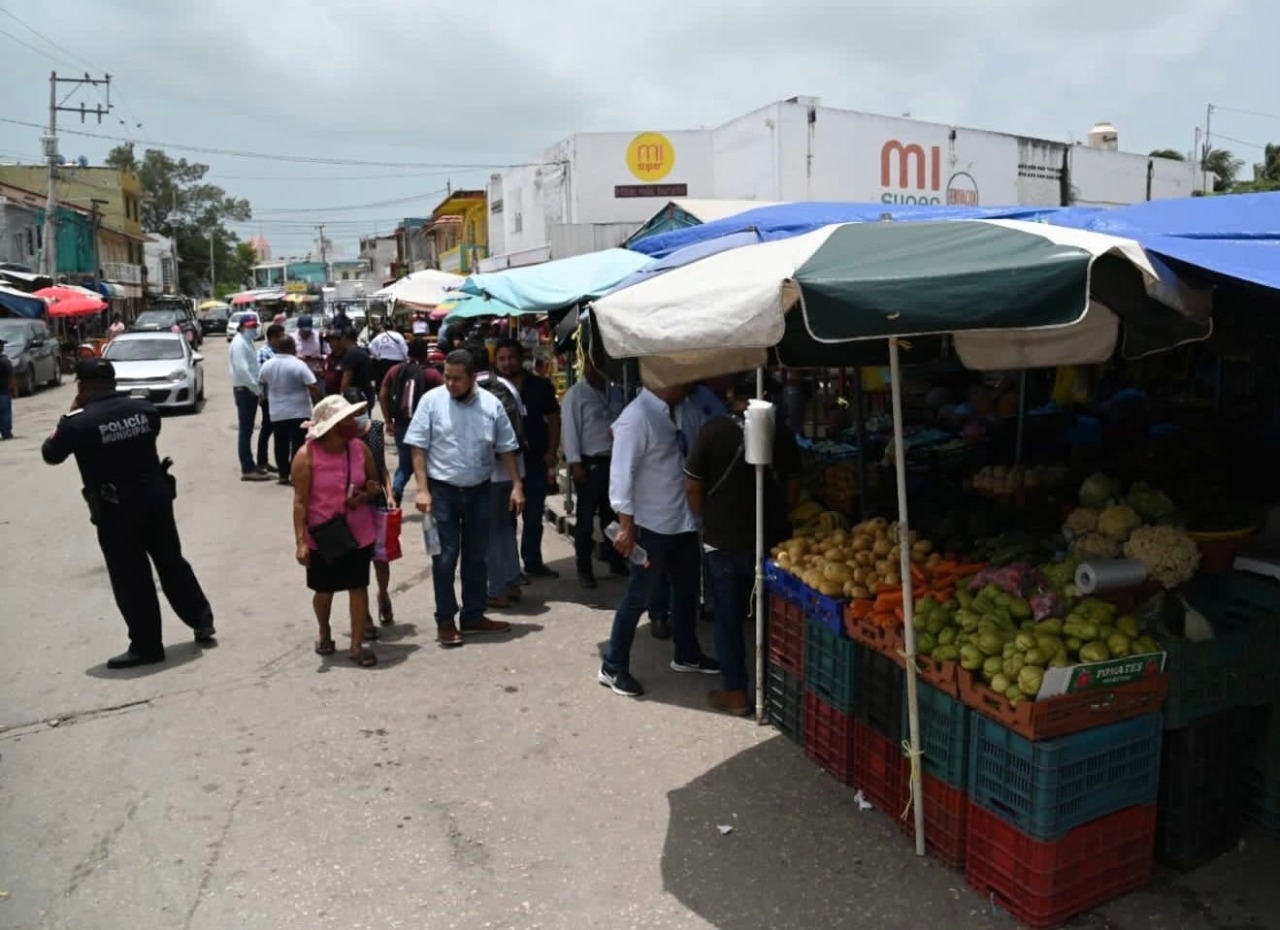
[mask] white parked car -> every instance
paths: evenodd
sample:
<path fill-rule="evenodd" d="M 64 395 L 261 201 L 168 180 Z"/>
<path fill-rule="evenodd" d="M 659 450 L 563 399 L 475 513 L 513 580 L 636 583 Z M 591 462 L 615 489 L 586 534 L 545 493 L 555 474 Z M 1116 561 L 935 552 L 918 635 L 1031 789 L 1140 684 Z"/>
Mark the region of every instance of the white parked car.
<path fill-rule="evenodd" d="M 111 361 L 116 371 L 117 391 L 149 402 L 161 409 L 180 409 L 194 412 L 204 398 L 203 355 L 194 351 L 183 336 L 170 333 L 125 333 L 115 337 L 103 350 L 103 357 Z"/>
<path fill-rule="evenodd" d="M 226 331 L 226 339 L 229 344 L 236 336 L 242 321 L 248 317 L 257 320 L 259 324 L 253 340 L 258 341 L 265 338 L 264 334 L 265 330 L 256 311 L 235 311 L 230 317 Z"/>

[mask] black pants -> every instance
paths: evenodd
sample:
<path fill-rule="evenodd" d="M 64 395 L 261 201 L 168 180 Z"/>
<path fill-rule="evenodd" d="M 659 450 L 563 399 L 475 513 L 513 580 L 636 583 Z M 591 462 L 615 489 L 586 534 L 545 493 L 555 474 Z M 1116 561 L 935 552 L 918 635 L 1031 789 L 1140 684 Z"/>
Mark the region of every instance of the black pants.
<path fill-rule="evenodd" d="M 582 577 L 593 577 L 592 555 L 594 522 L 598 519 L 601 530 L 617 518 L 609 502 L 609 482 L 610 460 L 606 457 L 584 457 L 582 463 L 587 472 L 586 482 L 576 485 L 577 497 L 575 508 L 574 540 L 577 572 Z M 625 566 L 625 562 L 611 546 L 607 548 L 611 556 L 610 561 L 612 565 Z"/>
<path fill-rule="evenodd" d="M 103 553 L 116 603 L 128 626 L 131 652 L 137 655 L 151 657 L 163 652 L 160 608 L 151 569 L 153 563 L 166 598 L 181 620 L 193 629 L 213 624 L 212 610 L 189 563 L 183 558 L 171 500 L 149 495 L 145 499 L 107 506 L 97 527 L 98 540 Z"/>
<path fill-rule="evenodd" d="M 265 399 L 261 405 L 262 418 L 257 442 L 256 455 L 256 464 L 259 469 L 265 468 L 268 463 L 268 443 L 272 436 L 275 428 L 270 415 L 269 404 Z M 279 467 L 279 458 L 277 454 L 277 467 Z"/>
<path fill-rule="evenodd" d="M 288 478 L 291 473 L 292 460 L 305 441 L 305 431 L 302 425 L 305 421 L 301 419 L 277 420 L 273 425 L 276 464 L 280 479 Z"/>

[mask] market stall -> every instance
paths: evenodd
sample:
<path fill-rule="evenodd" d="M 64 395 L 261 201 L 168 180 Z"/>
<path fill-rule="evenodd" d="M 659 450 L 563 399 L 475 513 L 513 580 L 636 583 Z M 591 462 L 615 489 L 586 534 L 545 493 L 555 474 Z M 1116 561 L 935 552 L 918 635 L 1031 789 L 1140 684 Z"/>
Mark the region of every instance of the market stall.
<path fill-rule="evenodd" d="M 761 364 L 788 333 L 824 347 L 877 337 L 889 341 L 894 438 L 905 435 L 897 345 L 902 337 L 951 331 L 958 356 L 970 367 L 1010 369 L 1107 361 L 1119 344 L 1122 355 L 1141 355 L 1208 335 L 1204 295 L 1156 265 L 1131 241 L 1085 238 L 1037 225 L 1003 222 L 839 225 L 793 238 L 725 252 L 596 301 L 595 319 L 609 353 L 618 357 L 639 357 L 650 381 L 671 383 Z M 961 609 L 958 592 L 992 614 L 1010 609 L 1008 641 L 994 627 L 985 643 L 1015 670 L 1014 681 L 982 680 L 983 699 L 1003 701 L 1006 714 L 1035 715 L 1072 704 L 1071 698 L 1050 696 L 1082 661 L 1151 646 L 1129 630 L 1101 647 L 1043 657 L 1034 651 L 1053 643 L 1034 641 L 1032 606 L 979 573 L 982 566 L 950 558 L 908 528 L 907 455 L 894 455 L 899 521 L 879 519 L 849 527 L 847 515 L 808 505 L 804 533 L 777 556 L 768 587 L 790 589 L 799 599 L 772 604 L 769 656 L 790 661 L 791 730 L 799 717 L 794 675 L 815 643 L 815 616 L 829 627 L 831 649 L 817 651 L 829 688 L 815 700 L 815 675 L 807 673 L 803 710 L 838 718 L 853 702 L 849 684 L 863 679 L 893 683 L 893 675 L 872 661 L 876 655 L 900 670 L 906 721 L 880 713 L 883 769 L 896 769 L 894 743 L 908 730 L 907 767 L 900 783 L 910 781 L 918 848 L 924 852 L 926 811 L 934 828 L 939 794 L 963 813 L 966 794 L 948 793 L 923 775 L 937 746 L 921 746 L 919 678 L 926 682 L 925 720 L 936 708 L 936 684 L 951 701 L 962 643 L 970 666 L 980 650 L 944 618 Z M 1167 551 L 1185 553 L 1188 540 L 1153 526 L 1149 533 L 1112 516 L 1107 528 L 1135 533 L 1135 559 L 1159 566 Z M 1060 472 L 1001 469 L 973 475 L 973 482 L 1002 493 L 1062 481 Z M 1078 828 L 1094 830 L 1111 809 L 1104 805 L 1072 823 L 1051 823 L 1049 840 Z M 1086 600 L 1064 622 L 1097 635 L 1097 606 Z M 845 770 L 867 760 L 852 747 L 823 761 Z M 952 822 L 930 831 L 961 843 L 967 834 Z M 906 799 L 895 789 L 879 793 L 880 806 L 892 806 Z M 1031 908 L 1020 915 L 1032 922 L 1058 917 Z M 1028 741 L 1067 734 L 1032 728 Z M 1149 708 L 1159 699 L 1148 690 L 1134 706 Z M 1131 888 L 1099 884 L 1108 896 Z M 825 550 L 807 552 L 813 539 L 821 539 Z M 862 771 L 856 783 L 866 791 L 869 775 Z M 765 708 L 762 668 L 758 708 Z M 1150 749 L 1150 720 L 1141 723 Z M 1018 660 L 1003 654 L 1021 644 Z"/>

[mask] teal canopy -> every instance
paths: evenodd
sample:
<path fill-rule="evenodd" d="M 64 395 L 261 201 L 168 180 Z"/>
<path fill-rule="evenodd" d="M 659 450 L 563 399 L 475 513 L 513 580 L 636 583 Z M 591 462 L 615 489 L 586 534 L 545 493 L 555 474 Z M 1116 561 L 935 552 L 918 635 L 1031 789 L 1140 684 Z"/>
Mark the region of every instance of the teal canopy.
<path fill-rule="evenodd" d="M 647 256 L 626 249 L 608 249 L 534 265 L 496 272 L 473 274 L 466 279 L 458 289 L 464 293 L 484 297 L 506 304 L 520 314 L 546 313 L 574 305 L 605 293 L 652 260 Z M 468 315 L 505 315 L 495 311 L 486 313 L 478 311 Z"/>

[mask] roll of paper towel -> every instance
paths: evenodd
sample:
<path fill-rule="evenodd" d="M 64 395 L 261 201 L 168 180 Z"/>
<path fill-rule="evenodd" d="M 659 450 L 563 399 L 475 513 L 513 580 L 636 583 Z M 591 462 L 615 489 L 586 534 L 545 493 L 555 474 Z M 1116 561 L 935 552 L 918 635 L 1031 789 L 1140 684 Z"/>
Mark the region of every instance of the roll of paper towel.
<path fill-rule="evenodd" d="M 1100 560 L 1083 563 L 1076 569 L 1075 584 L 1081 593 L 1088 595 L 1103 591 L 1118 590 L 1138 586 L 1147 580 L 1147 572 L 1142 562 L 1134 559 L 1123 559 L 1119 560 Z"/>
<path fill-rule="evenodd" d="M 744 416 L 745 442 L 745 461 L 753 465 L 768 465 L 772 463 L 772 457 L 774 441 L 774 408 L 772 404 L 763 400 L 751 399 Z"/>

